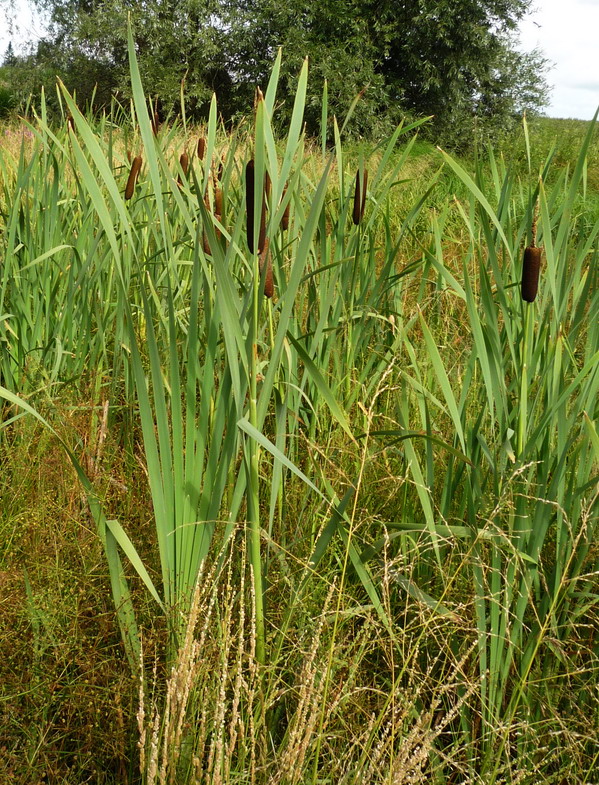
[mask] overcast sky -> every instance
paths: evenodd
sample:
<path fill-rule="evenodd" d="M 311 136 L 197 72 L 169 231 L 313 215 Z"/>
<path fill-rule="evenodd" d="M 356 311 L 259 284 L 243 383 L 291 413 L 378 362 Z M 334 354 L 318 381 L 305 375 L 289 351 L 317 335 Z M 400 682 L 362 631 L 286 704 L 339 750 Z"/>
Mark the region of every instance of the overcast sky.
<path fill-rule="evenodd" d="M 548 74 L 548 81 L 553 87 L 550 104 L 546 114 L 557 117 L 572 117 L 590 120 L 599 106 L 599 0 L 533 0 L 532 11 L 521 24 L 521 49 L 528 51 L 539 46 L 554 65 Z"/>
<path fill-rule="evenodd" d="M 533 10 L 521 24 L 521 48 L 527 52 L 538 46 L 543 50 L 545 56 L 554 64 L 548 75 L 548 81 L 553 87 L 551 102 L 546 113 L 555 117 L 573 117 L 590 120 L 599 105 L 599 0 L 533 0 Z M 11 36 L 4 19 L 0 14 L 0 57 L 2 57 L 10 38 L 17 49 L 20 42 L 39 38 L 43 33 L 43 26 L 32 15 L 25 0 L 16 0 L 15 30 Z"/>

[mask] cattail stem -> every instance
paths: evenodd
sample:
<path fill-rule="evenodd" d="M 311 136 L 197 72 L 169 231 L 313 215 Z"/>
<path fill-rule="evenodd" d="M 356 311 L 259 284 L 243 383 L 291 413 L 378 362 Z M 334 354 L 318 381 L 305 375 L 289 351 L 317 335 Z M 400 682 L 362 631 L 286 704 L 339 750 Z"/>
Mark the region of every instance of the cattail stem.
<path fill-rule="evenodd" d="M 248 487 L 248 518 L 250 530 L 250 552 L 255 601 L 256 637 L 256 658 L 259 664 L 265 664 L 265 628 L 262 571 L 259 496 L 259 471 L 260 451 L 258 443 L 251 437 L 248 441 L 249 482 Z M 252 331 L 250 373 L 250 402 L 249 420 L 254 428 L 258 428 L 257 402 L 258 348 L 257 344 L 258 334 L 260 276 L 258 254 L 253 254 L 253 295 L 251 327 Z"/>

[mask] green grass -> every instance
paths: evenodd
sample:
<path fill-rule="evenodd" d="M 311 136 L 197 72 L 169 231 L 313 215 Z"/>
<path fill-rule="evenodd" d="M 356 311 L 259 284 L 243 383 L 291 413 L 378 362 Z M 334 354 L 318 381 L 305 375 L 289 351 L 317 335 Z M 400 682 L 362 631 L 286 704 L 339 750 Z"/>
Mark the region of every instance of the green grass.
<path fill-rule="evenodd" d="M 30 122 L 27 137 L 12 127 L 0 152 L 1 239 L 4 261 L 0 275 L 0 370 L 2 387 L 0 562 L 7 622 L 1 643 L 7 739 L 0 753 L 0 774 L 17 782 L 431 783 L 594 782 L 598 766 L 596 682 L 599 338 L 597 158 L 591 124 L 556 131 L 548 121 L 535 121 L 503 147 L 460 161 L 416 139 L 417 128 L 400 128 L 392 138 L 370 147 L 347 140 L 336 122 L 330 149 L 303 139 L 302 117 L 307 71 L 299 75 L 295 113 L 286 135 L 275 139 L 270 118 L 276 107 L 277 69 L 256 108 L 254 124 L 225 135 L 214 103 L 205 129 L 162 128 L 155 138 L 132 53 L 133 117 L 85 118 L 65 91 L 60 96 L 74 128 L 49 126 L 44 113 Z M 245 170 L 254 160 L 254 237 L 259 234 L 262 199 L 276 296 L 265 299 L 261 260 L 248 246 Z M 544 258 L 538 298 L 529 305 L 520 300 L 521 253 L 534 236 Z M 369 170 L 365 217 L 351 221 L 357 170 Z M 144 159 L 133 199 L 124 200 L 129 148 Z M 199 134 L 208 139 L 205 162 L 194 155 Z M 178 162 L 184 148 L 192 159 L 186 175 Z"/>

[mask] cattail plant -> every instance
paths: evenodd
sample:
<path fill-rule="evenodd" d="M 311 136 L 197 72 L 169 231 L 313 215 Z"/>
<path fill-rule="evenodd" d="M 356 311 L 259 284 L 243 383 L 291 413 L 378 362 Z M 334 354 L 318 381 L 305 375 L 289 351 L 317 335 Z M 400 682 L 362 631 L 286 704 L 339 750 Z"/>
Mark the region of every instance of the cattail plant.
<path fill-rule="evenodd" d="M 256 246 L 254 239 L 254 218 L 255 214 L 254 191 L 255 178 L 254 163 L 253 159 L 246 164 L 246 206 L 247 228 L 247 242 L 250 253 L 254 253 Z M 266 200 L 264 197 L 262 201 L 257 251 L 260 253 L 264 250 L 266 237 Z M 266 194 L 267 181 L 265 178 L 264 189 Z"/>
<path fill-rule="evenodd" d="M 352 217 L 354 225 L 359 225 L 363 217 L 365 209 L 367 184 L 368 180 L 368 171 L 365 169 L 362 174 L 362 178 L 360 178 L 360 171 L 357 172 L 356 179 L 353 208 L 353 213 Z"/>
<path fill-rule="evenodd" d="M 158 112 L 156 107 L 153 112 L 152 117 L 151 123 L 153 135 L 157 137 L 160 127 L 160 121 Z"/>
<path fill-rule="evenodd" d="M 290 200 L 286 206 L 282 216 L 281 222 L 281 226 L 282 230 L 287 231 L 289 226 L 290 206 Z M 283 191 L 282 199 L 284 199 L 286 195 L 287 191 L 287 185 L 285 185 Z"/>
<path fill-rule="evenodd" d="M 197 155 L 200 160 L 204 160 L 205 155 L 206 151 L 206 141 L 205 137 L 199 137 L 197 145 Z"/>
<path fill-rule="evenodd" d="M 521 287 L 521 296 L 523 300 L 529 303 L 533 303 L 537 295 L 541 261 L 542 249 L 533 244 L 527 247 L 524 252 Z"/>
<path fill-rule="evenodd" d="M 263 249 L 260 253 L 259 260 L 259 265 L 260 277 L 264 276 L 264 294 L 266 298 L 271 299 L 274 293 L 274 288 L 272 264 L 269 239 L 266 237 Z M 265 265 L 267 270 L 264 272 Z"/>
<path fill-rule="evenodd" d="M 125 193 L 125 200 L 130 200 L 133 195 L 137 178 L 142 165 L 142 156 L 136 156 L 133 160 L 126 186 Z"/>
<path fill-rule="evenodd" d="M 187 177 L 189 166 L 189 157 L 186 151 L 181 154 L 179 161 L 180 166 L 184 176 Z M 180 188 L 182 185 L 181 175 L 179 174 L 177 178 L 177 182 Z"/>
<path fill-rule="evenodd" d="M 219 182 L 221 182 L 223 178 L 223 175 L 225 163 L 225 157 L 226 156 L 222 155 L 219 161 L 218 168 L 216 173 L 216 177 Z"/>

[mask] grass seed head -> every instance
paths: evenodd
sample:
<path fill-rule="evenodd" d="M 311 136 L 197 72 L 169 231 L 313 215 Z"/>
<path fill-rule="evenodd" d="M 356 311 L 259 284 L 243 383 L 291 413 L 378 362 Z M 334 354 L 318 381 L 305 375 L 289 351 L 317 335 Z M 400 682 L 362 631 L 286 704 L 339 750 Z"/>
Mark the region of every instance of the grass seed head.
<path fill-rule="evenodd" d="M 521 290 L 522 299 L 527 302 L 534 302 L 537 295 L 540 270 L 542 249 L 536 246 L 530 246 L 525 249 L 524 253 Z"/>

